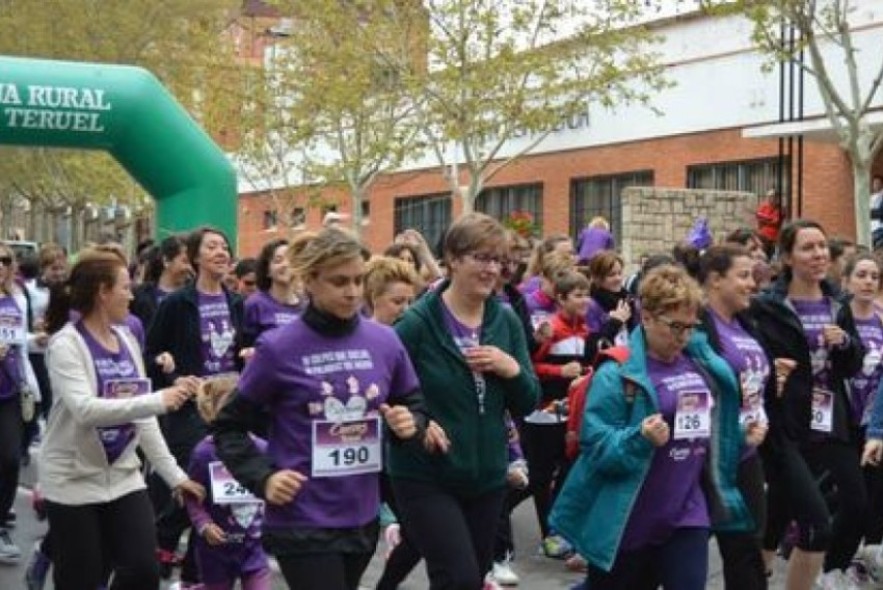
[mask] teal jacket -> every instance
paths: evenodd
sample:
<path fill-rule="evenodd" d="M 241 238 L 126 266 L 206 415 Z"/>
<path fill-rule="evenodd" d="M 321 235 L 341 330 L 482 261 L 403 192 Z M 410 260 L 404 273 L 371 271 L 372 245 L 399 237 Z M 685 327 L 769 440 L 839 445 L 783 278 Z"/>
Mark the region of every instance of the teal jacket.
<path fill-rule="evenodd" d="M 646 363 L 646 347 L 643 329 L 639 328 L 632 332 L 629 359 L 621 366 L 611 362 L 602 365 L 594 377 L 588 395 L 580 441 L 580 453 L 556 501 L 550 516 L 550 526 L 571 542 L 580 554 L 594 565 L 607 571 L 612 568 L 629 516 L 649 470 L 655 448 L 640 432 L 642 420 L 658 411 L 658 396 L 649 379 Z M 705 372 L 715 403 L 712 412 L 712 429 L 703 482 L 713 528 L 720 531 L 747 531 L 753 529 L 753 520 L 735 484 L 744 435 L 739 420 L 740 396 L 738 384 L 730 367 L 710 346 L 706 335 L 696 331 L 684 351 Z"/>
<path fill-rule="evenodd" d="M 392 478 L 408 479 L 435 483 L 447 490 L 467 496 L 477 495 L 504 487 L 508 460 L 508 434 L 504 418 L 506 409 L 515 417 L 533 411 L 538 400 L 540 388 L 529 358 L 524 330 L 516 315 L 493 298 L 486 300 L 480 339 L 481 345 L 494 345 L 515 358 L 521 367 L 520 373 L 511 380 L 485 373 L 486 387 L 484 413 L 480 413 L 477 394 L 472 372 L 445 325 L 441 294 L 449 285 L 445 282 L 418 300 L 394 326 L 408 352 L 419 379 L 429 416 L 443 427 L 451 443 L 448 453 L 428 453 L 418 445 L 390 445 L 387 470 Z"/>

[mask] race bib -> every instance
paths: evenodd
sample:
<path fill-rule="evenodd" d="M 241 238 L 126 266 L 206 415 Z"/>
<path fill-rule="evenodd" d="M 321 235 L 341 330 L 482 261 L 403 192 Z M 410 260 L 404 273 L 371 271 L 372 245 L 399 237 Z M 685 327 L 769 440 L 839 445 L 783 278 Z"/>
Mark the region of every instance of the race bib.
<path fill-rule="evenodd" d="M 834 396 L 833 392 L 819 388 L 814 388 L 812 392 L 812 402 L 811 429 L 816 432 L 831 433 L 833 421 L 833 404 Z"/>
<path fill-rule="evenodd" d="M 14 345 L 19 344 L 25 339 L 25 332 L 23 324 L 15 318 L 2 318 L 0 321 L 0 343 L 8 345 Z"/>
<path fill-rule="evenodd" d="M 222 462 L 218 461 L 214 461 L 209 464 L 209 469 L 212 497 L 214 504 L 233 504 L 254 503 L 259 502 L 254 495 L 250 493 L 247 489 L 234 479 Z"/>
<path fill-rule="evenodd" d="M 103 382 L 103 397 L 111 399 L 126 399 L 151 392 L 151 380 L 144 378 L 119 378 L 117 379 L 109 379 Z"/>
<path fill-rule="evenodd" d="M 382 467 L 381 425 L 379 416 L 338 422 L 328 421 L 314 421 L 312 435 L 312 477 L 337 477 L 380 472 Z"/>
<path fill-rule="evenodd" d="M 759 387 L 750 376 L 743 375 L 741 376 L 742 392 L 742 404 L 740 410 L 740 424 L 744 426 L 748 424 L 755 423 L 767 424 L 768 420 L 762 402 L 762 393 Z"/>
<path fill-rule="evenodd" d="M 710 414 L 709 393 L 705 391 L 684 391 L 679 393 L 675 418 L 674 440 L 705 438 L 710 437 L 710 427 L 711 419 Z"/>

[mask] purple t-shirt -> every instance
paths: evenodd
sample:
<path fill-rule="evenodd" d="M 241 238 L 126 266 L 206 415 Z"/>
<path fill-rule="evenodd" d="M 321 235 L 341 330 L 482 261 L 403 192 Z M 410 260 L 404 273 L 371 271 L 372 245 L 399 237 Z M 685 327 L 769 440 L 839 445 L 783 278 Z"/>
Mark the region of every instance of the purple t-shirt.
<path fill-rule="evenodd" d="M 231 372 L 235 370 L 234 348 L 235 332 L 231 319 L 226 294 L 211 295 L 198 292 L 198 302 L 203 366 L 201 375 L 205 376 Z"/>
<path fill-rule="evenodd" d="M 14 342 L 6 342 L 9 347 L 0 364 L 0 400 L 11 399 L 17 395 L 19 385 L 23 378 L 18 349 L 20 345 Z M 13 340 L 20 340 L 21 332 L 24 328 L 24 320 L 22 311 L 12 296 L 2 296 L 0 300 L 0 323 L 7 338 Z"/>
<path fill-rule="evenodd" d="M 296 470 L 309 478 L 293 502 L 284 506 L 267 505 L 265 527 L 274 529 L 295 526 L 315 528 L 336 528 L 361 526 L 376 518 L 379 504 L 377 472 L 330 475 L 328 468 L 345 468 L 362 458 L 362 448 L 376 449 L 378 407 L 388 400 L 411 394 L 419 388 L 419 383 L 407 353 L 394 331 L 387 326 L 359 318 L 358 324 L 352 333 L 342 336 L 317 334 L 305 321 L 296 321 L 266 333 L 259 339 L 254 356 L 246 366 L 239 383 L 240 395 L 268 409 L 271 421 L 267 453 L 275 468 Z M 330 449 L 336 444 L 353 449 L 336 455 Z M 346 424 L 356 425 L 356 432 Z M 323 470 L 318 476 L 313 470 Z"/>
<path fill-rule="evenodd" d="M 868 423 L 880 380 L 883 375 L 883 356 L 883 322 L 876 312 L 868 319 L 855 319 L 857 330 L 866 351 L 863 362 L 862 369 L 851 379 L 852 401 L 852 415 L 855 422 L 864 426 Z"/>
<path fill-rule="evenodd" d="M 193 525 L 198 530 L 211 522 L 223 529 L 227 536 L 227 543 L 212 548 L 201 535 L 196 537 L 196 555 L 202 582 L 208 584 L 217 584 L 231 580 L 231 574 L 246 576 L 268 568 L 267 558 L 261 546 L 261 529 L 265 505 L 260 499 L 225 504 L 215 500 L 212 482 L 212 470 L 219 470 L 228 475 L 218 457 L 213 439 L 209 436 L 202 440 L 195 448 L 191 456 L 188 472 L 191 479 L 203 485 L 207 493 L 204 502 L 195 510 L 188 500 L 188 508 Z M 253 437 L 254 443 L 263 454 L 266 450 L 266 441 Z"/>
<path fill-rule="evenodd" d="M 526 279 L 517 287 L 522 293 L 526 297 L 531 294 L 540 289 L 542 285 L 542 281 L 541 277 L 537 276 L 533 276 Z"/>
<path fill-rule="evenodd" d="M 630 514 L 619 550 L 628 551 L 664 543 L 676 529 L 687 527 L 710 527 L 705 497 L 700 485 L 700 477 L 707 451 L 708 438 L 700 438 L 675 440 L 675 419 L 679 398 L 683 396 L 702 395 L 711 403 L 711 392 L 691 359 L 681 354 L 674 363 L 669 364 L 647 357 L 647 366 L 650 380 L 657 393 L 660 412 L 670 427 L 671 437 L 666 445 L 655 449 L 650 468 Z"/>
<path fill-rule="evenodd" d="M 833 393 L 831 363 L 829 351 L 824 341 L 823 326 L 835 324 L 835 320 L 831 304 L 827 298 L 813 300 L 790 299 L 803 327 L 810 355 L 814 391 L 812 392 L 813 406 L 812 414 L 811 435 L 815 440 L 826 439 L 834 430 L 835 416 L 846 416 L 835 410 L 835 406 L 842 404 L 841 397 Z"/>
<path fill-rule="evenodd" d="M 557 304 L 555 300 L 540 289 L 534 292 L 529 295 L 525 295 L 525 303 L 534 329 L 536 330 L 544 321 L 548 321 L 557 310 Z"/>
<path fill-rule="evenodd" d="M 264 291 L 258 291 L 247 298 L 244 305 L 243 333 L 255 338 L 266 331 L 289 323 L 298 317 L 302 311 L 302 306 L 282 303 L 273 298 L 270 294 Z"/>
<path fill-rule="evenodd" d="M 710 312 L 721 343 L 721 355 L 734 371 L 739 381 L 742 398 L 740 418 L 743 423 L 750 421 L 767 421 L 765 412 L 763 395 L 771 370 L 767 356 L 757 340 L 747 333 L 736 318 L 727 322 L 711 309 Z M 742 455 L 743 459 L 756 454 L 756 448 L 746 445 Z"/>
<path fill-rule="evenodd" d="M 125 341 L 119 339 L 119 352 L 114 352 L 101 345 L 79 320 L 76 325 L 88 348 L 93 361 L 98 388 L 97 395 L 102 398 L 114 399 L 149 393 L 150 389 L 149 381 L 139 375 L 137 366 Z M 97 428 L 103 446 L 109 463 L 116 461 L 134 438 L 136 432 L 134 424 L 127 423 L 114 426 Z"/>
<path fill-rule="evenodd" d="M 465 353 L 467 349 L 480 345 L 480 338 L 481 328 L 472 328 L 464 324 L 457 319 L 446 305 L 443 304 L 443 317 L 445 325 L 455 344 L 461 352 Z M 476 401 L 480 415 L 485 413 L 485 407 L 486 382 L 482 373 L 478 372 L 472 372 L 476 395 Z"/>
<path fill-rule="evenodd" d="M 603 228 L 587 228 L 583 229 L 578 238 L 578 257 L 581 262 L 588 262 L 596 255 L 601 252 L 607 250 L 613 250 L 615 247 L 615 242 L 611 233 L 607 230 Z"/>

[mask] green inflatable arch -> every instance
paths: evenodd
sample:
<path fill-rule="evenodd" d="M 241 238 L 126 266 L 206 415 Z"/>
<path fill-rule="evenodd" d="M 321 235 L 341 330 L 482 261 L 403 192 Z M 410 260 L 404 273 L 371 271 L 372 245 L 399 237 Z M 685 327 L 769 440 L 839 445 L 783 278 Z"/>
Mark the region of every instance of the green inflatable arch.
<path fill-rule="evenodd" d="M 211 224 L 223 230 L 232 241 L 236 238 L 237 189 L 235 172 L 222 151 L 151 73 L 141 68 L 113 65 L 0 57 L 0 144 L 107 150 L 156 201 L 158 234 L 185 230 L 201 224 Z"/>

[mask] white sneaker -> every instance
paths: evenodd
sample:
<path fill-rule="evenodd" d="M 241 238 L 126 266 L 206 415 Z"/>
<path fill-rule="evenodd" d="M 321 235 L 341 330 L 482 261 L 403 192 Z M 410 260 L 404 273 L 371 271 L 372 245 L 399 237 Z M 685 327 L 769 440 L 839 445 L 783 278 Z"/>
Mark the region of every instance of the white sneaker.
<path fill-rule="evenodd" d="M 494 562 L 490 575 L 491 579 L 500 585 L 505 586 L 517 586 L 519 583 L 519 577 L 513 570 L 511 566 L 511 560 L 507 558 L 503 561 L 499 562 Z"/>
<path fill-rule="evenodd" d="M 7 529 L 0 529 L 0 563 L 13 564 L 17 564 L 21 558 L 21 552 L 18 546 L 13 541 Z"/>
<path fill-rule="evenodd" d="M 860 587 L 855 585 L 846 575 L 842 570 L 833 570 L 820 575 L 816 582 L 816 587 L 820 590 L 860 590 Z"/>

